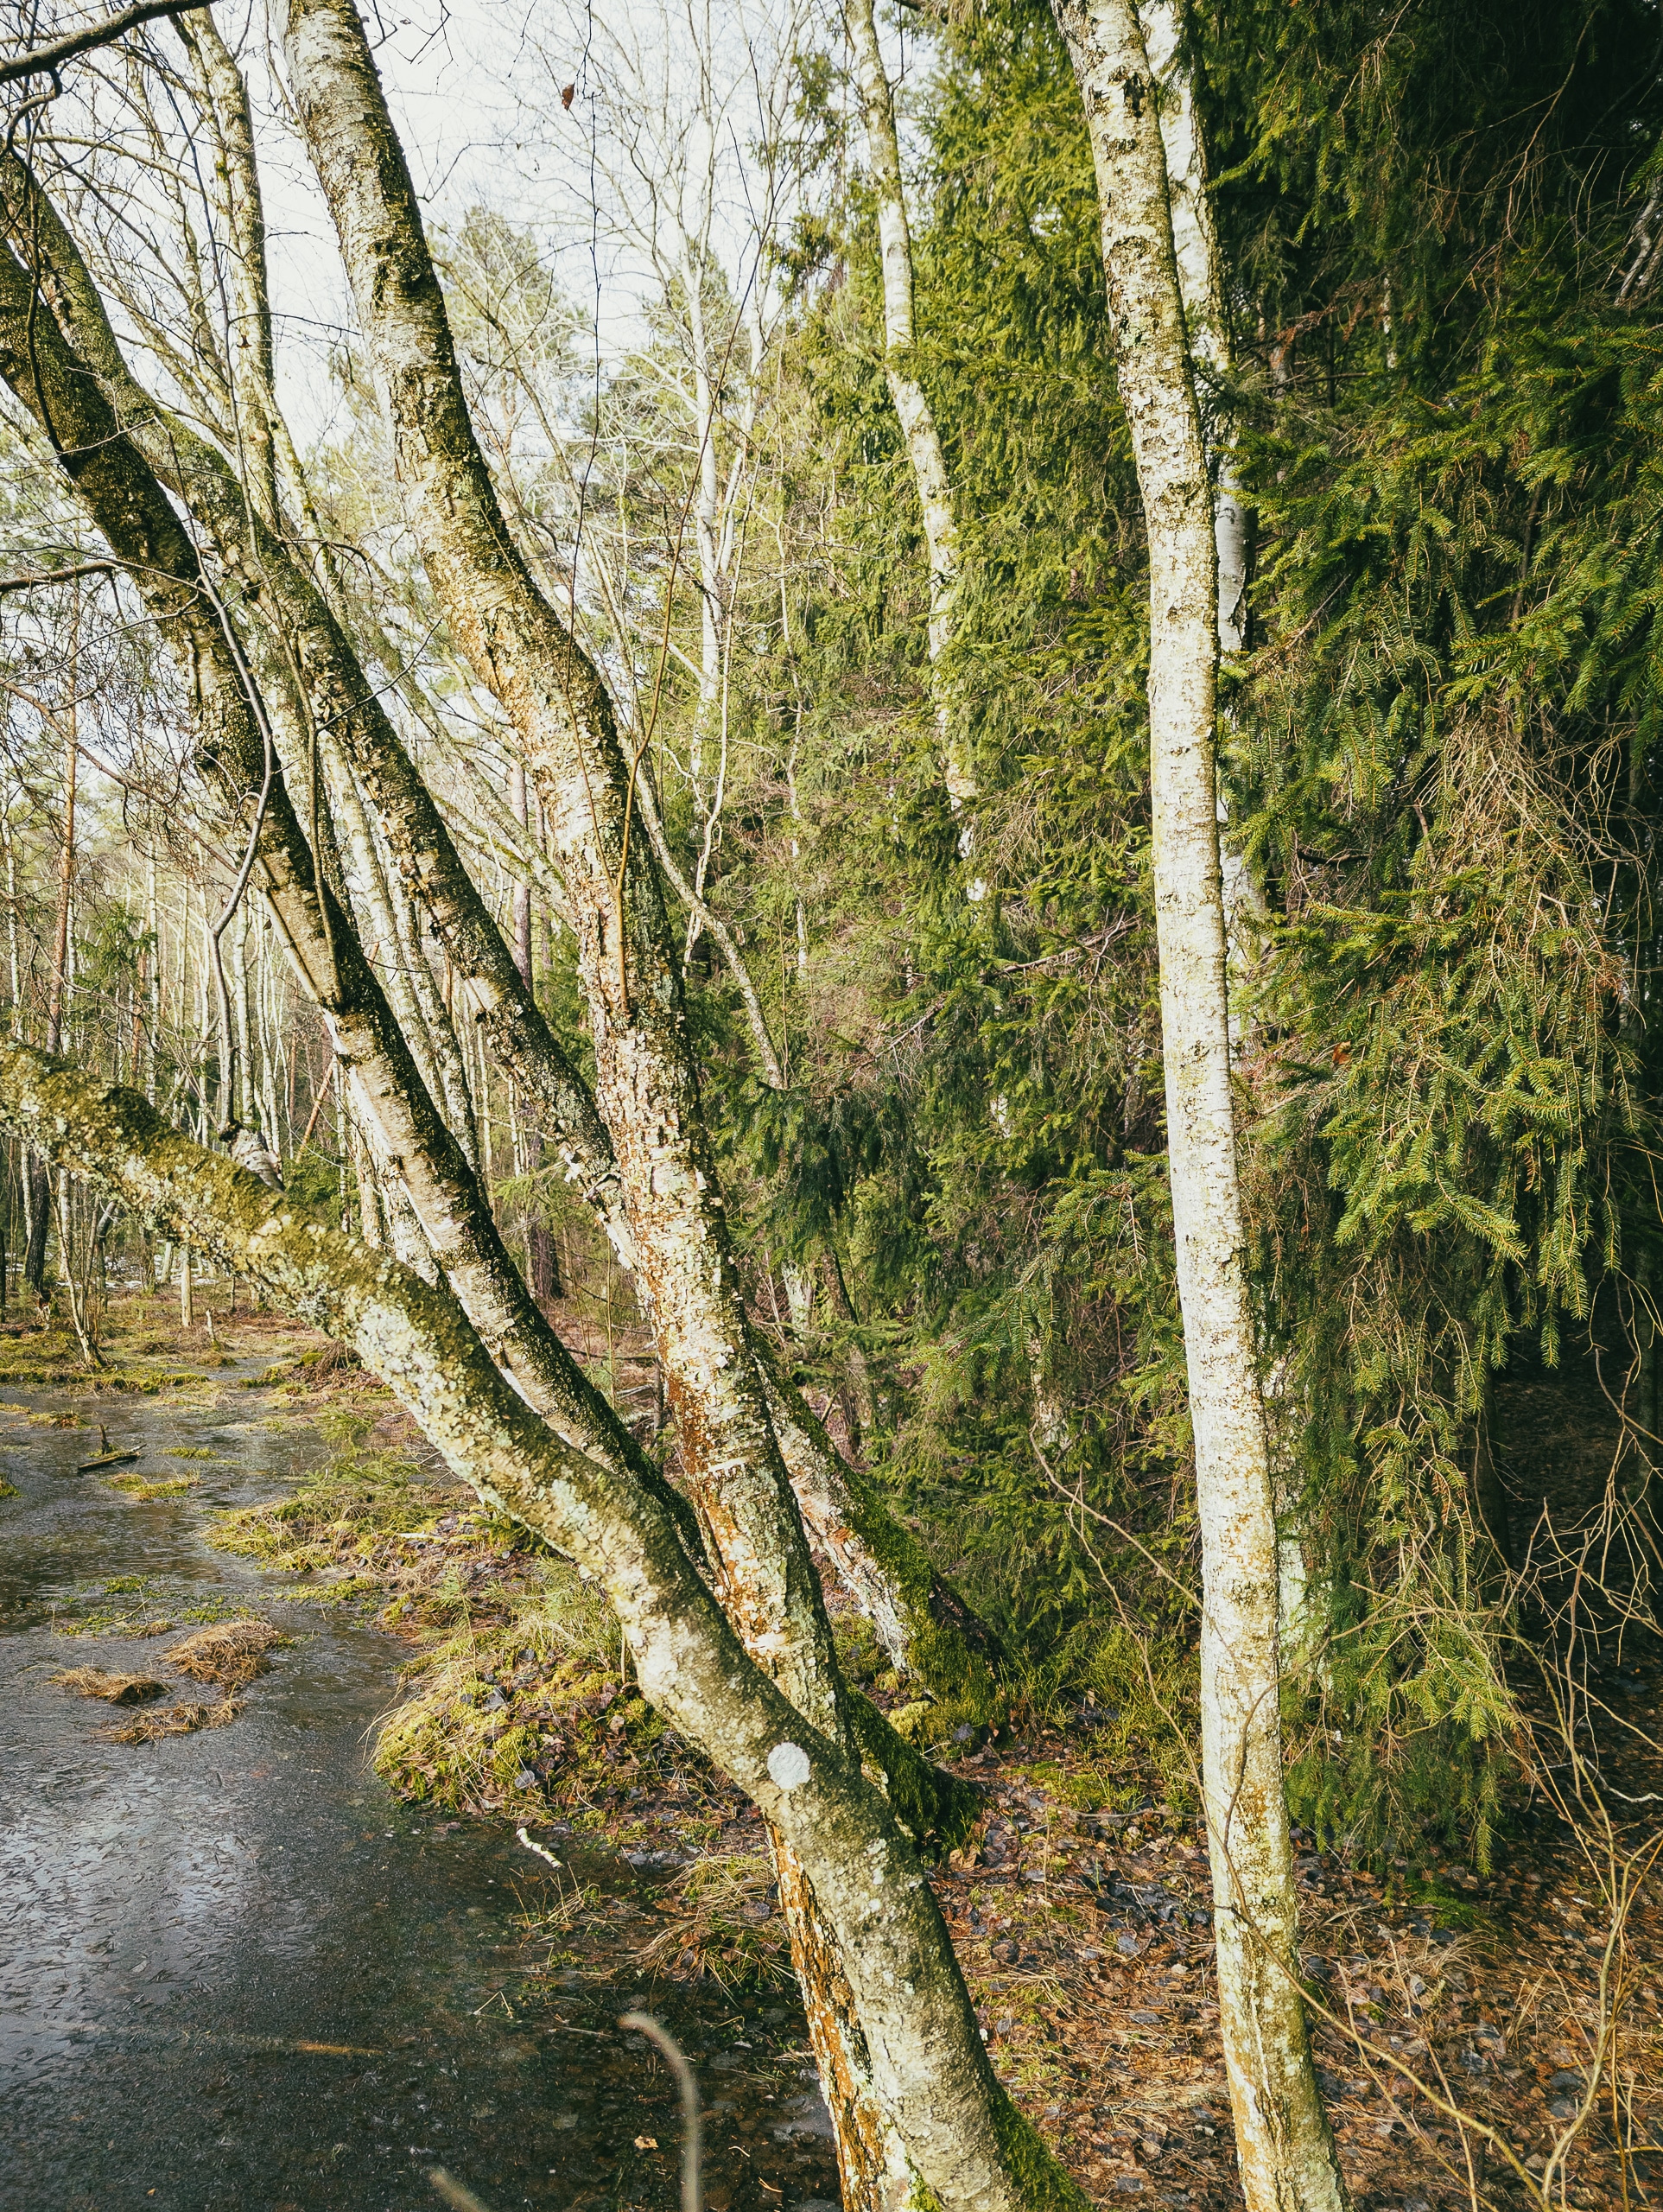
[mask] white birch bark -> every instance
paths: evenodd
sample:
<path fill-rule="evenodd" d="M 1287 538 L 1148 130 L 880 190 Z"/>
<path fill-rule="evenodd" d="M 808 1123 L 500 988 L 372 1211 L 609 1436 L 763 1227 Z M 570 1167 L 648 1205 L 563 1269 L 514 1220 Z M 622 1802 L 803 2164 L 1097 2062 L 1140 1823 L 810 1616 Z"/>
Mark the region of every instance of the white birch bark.
<path fill-rule="evenodd" d="M 1139 10 L 1150 70 L 1160 89 L 1158 112 L 1168 178 L 1175 258 L 1192 359 L 1216 388 L 1231 367 L 1228 321 L 1202 135 L 1191 78 L 1182 51 L 1182 0 L 1146 0 Z M 1210 425 L 1209 447 L 1214 472 L 1214 525 L 1217 567 L 1217 632 L 1221 652 L 1232 656 L 1246 649 L 1247 624 L 1247 592 L 1250 518 L 1228 444 L 1232 425 L 1218 417 Z M 1265 912 L 1264 897 L 1242 857 L 1222 844 L 1221 855 L 1230 979 L 1235 996 L 1251 982 L 1253 950 Z M 1233 1037 L 1239 1045 L 1242 1024 L 1233 1011 Z M 1220 821 L 1228 818 L 1221 798 Z"/>
<path fill-rule="evenodd" d="M 885 376 L 907 451 L 923 518 L 929 564 L 929 637 L 933 704 L 946 790 L 955 811 L 977 796 L 978 786 L 962 725 L 941 664 L 953 638 L 961 555 L 950 477 L 933 410 L 917 375 L 916 365 L 913 265 L 892 96 L 876 26 L 873 0 L 847 0 L 846 22 L 855 59 L 870 175 L 878 206 L 885 324 Z"/>
<path fill-rule="evenodd" d="M 292 0 L 282 35 L 290 94 L 336 228 L 390 432 L 405 514 L 460 647 L 517 725 L 560 858 L 595 1046 L 597 1103 L 612 1139 L 644 1296 L 675 1408 L 687 1475 L 708 1540 L 722 1602 L 743 1639 L 811 1727 L 844 1742 L 850 1725 L 822 1599 L 755 1361 L 707 1132 L 661 888 L 635 816 L 632 773 L 600 673 L 533 581 L 508 531 L 465 404 L 447 318 L 414 192 L 360 22 L 350 0 Z M 884 2212 L 908 2193 L 909 2133 L 885 2095 L 854 1971 L 816 1903 L 814 1878 L 798 1879 L 784 1837 L 781 1886 L 822 2081 L 835 2120 L 846 2199 L 869 2212 Z M 980 2042 L 967 2011 L 971 2051 L 955 2036 L 941 2059 L 950 2069 L 981 2062 Z M 1006 2185 L 1017 2189 L 1021 2153 L 1000 2145 Z M 1045 2187 L 1060 2184 L 1044 2160 Z"/>
<path fill-rule="evenodd" d="M 1216 555 L 1207 459 L 1186 333 L 1150 63 L 1133 0 L 1053 0 L 1085 105 L 1102 213 L 1102 243 L 1121 398 L 1130 428 L 1149 537 L 1151 626 L 1149 694 L 1154 869 L 1169 1161 L 1203 1543 L 1202 1714 L 1203 1783 L 1214 1892 L 1222 2029 L 1247 2212 L 1341 2212 L 1348 2199 L 1315 2080 L 1298 1979 L 1297 1909 L 1279 1737 L 1277 1534 L 1248 1287 L 1231 1086 L 1225 938 L 1216 795 Z"/>
<path fill-rule="evenodd" d="M 1175 257 L 1192 359 L 1216 378 L 1230 368 L 1228 318 L 1201 132 L 1191 79 L 1181 51 L 1183 17 L 1179 0 L 1146 0 L 1139 10 L 1150 70 L 1159 87 L 1158 119 L 1167 170 Z M 1241 652 L 1246 639 L 1247 515 L 1233 467 L 1227 456 L 1216 468 L 1215 526 L 1218 566 L 1218 635 L 1222 652 Z"/>
<path fill-rule="evenodd" d="M 805 1888 L 865 2032 L 860 2058 L 883 2112 L 892 2114 L 913 2176 L 944 2212 L 1087 2212 L 1087 2200 L 1048 2158 L 1031 2126 L 1007 2105 L 981 2044 L 948 1933 L 921 1864 L 887 1803 L 843 1742 L 815 1728 L 743 1643 L 685 1552 L 662 1498 L 560 1441 L 503 1380 L 455 1300 L 392 1260 L 319 1224 L 230 1162 L 173 1132 L 138 1094 L 89 1080 L 23 1046 L 0 1042 L 0 1125 L 181 1240 L 190 1237 L 282 1306 L 352 1347 L 388 1386 L 451 1467 L 485 1501 L 544 1535 L 592 1573 L 617 1611 L 644 1694 L 757 1803 L 783 1846 L 782 1891 Z M 909 2177 L 901 2174 L 877 2200 L 901 2212 Z"/>

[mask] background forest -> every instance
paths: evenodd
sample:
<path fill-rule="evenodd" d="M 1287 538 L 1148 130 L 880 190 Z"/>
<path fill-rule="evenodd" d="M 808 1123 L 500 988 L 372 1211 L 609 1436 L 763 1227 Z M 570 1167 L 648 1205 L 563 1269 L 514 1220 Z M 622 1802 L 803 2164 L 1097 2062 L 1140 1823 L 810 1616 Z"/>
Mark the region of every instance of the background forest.
<path fill-rule="evenodd" d="M 516 144 L 581 141 L 588 234 L 638 274 L 628 314 L 587 292 L 521 194 L 440 206 L 434 243 L 477 423 L 521 553 L 570 612 L 651 773 L 642 817 L 668 885 L 748 1301 L 878 1492 L 999 1637 L 1003 1682 L 938 1672 L 943 1719 L 981 1726 L 1012 1697 L 1188 1713 L 1197 1544 L 1166 1182 L 1146 766 L 1146 579 L 1142 517 L 1105 305 L 1097 200 L 1079 96 L 1050 13 L 1026 0 L 908 7 L 888 26 L 917 269 L 917 371 L 948 456 L 961 545 L 954 630 L 940 670 L 960 715 L 968 772 L 955 804 L 942 785 L 930 661 L 930 566 L 905 446 L 885 384 L 877 215 L 850 61 L 839 25 L 804 7 L 673 23 L 657 46 L 587 31 L 582 68 L 557 29 L 519 78 Z M 1212 171 L 1229 346 L 1203 402 L 1251 519 L 1243 649 L 1226 664 L 1226 808 L 1239 1107 L 1278 1481 L 1294 1817 L 1369 1853 L 1436 1833 L 1487 1858 L 1517 1771 L 1510 1655 L 1528 1599 L 1536 1500 L 1509 1495 L 1490 1429 L 1507 1378 L 1574 1370 L 1622 1408 L 1622 1443 L 1602 1506 L 1641 1597 L 1651 1526 L 1656 1184 L 1663 21 L 1644 0 L 1465 0 L 1386 10 L 1196 1 L 1184 30 Z M 227 1033 L 290 1192 L 396 1249 L 408 1233 L 331 1071 L 322 1022 L 200 806 L 187 703 L 130 585 L 107 565 L 31 424 L 9 399 L 0 430 L 4 827 L 10 1018 L 24 1038 L 136 1085 L 210 1138 L 227 1110 Z M 391 492 L 394 467 L 358 341 L 343 329 L 283 372 L 293 439 L 281 423 L 256 468 L 303 515 L 332 598 L 540 1002 L 580 1066 L 591 1065 L 548 839 L 500 709 L 471 675 L 435 606 Z M 124 334 L 174 404 L 235 446 L 243 315 L 224 166 L 199 118 L 213 57 L 163 26 L 79 76 L 31 157 L 70 218 Z M 327 869 L 353 916 L 435 1094 L 477 1150 L 511 1248 L 549 1309 L 602 1317 L 611 1354 L 589 1363 L 672 1473 L 677 1439 L 660 1389 L 625 1385 L 629 1282 L 479 1029 L 455 1017 L 445 954 L 402 889 L 384 834 L 344 750 L 316 734 L 312 805 Z M 4 1226 L 10 1296 L 70 1303 L 95 1357 L 100 1284 L 187 1266 L 10 1146 Z M 679 73 L 676 41 L 706 40 L 707 67 Z"/>

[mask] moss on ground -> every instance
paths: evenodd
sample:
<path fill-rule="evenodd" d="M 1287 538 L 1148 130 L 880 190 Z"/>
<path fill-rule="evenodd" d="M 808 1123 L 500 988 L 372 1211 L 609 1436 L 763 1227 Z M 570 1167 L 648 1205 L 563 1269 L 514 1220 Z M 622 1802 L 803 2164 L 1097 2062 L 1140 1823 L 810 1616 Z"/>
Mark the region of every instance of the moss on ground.
<path fill-rule="evenodd" d="M 242 1618 L 243 1607 L 221 1596 L 200 1596 L 200 1587 L 151 1577 L 130 1574 L 82 1586 L 54 1611 L 55 1632 L 67 1637 L 108 1637 L 130 1639 L 148 1637 L 187 1624 L 210 1624 Z"/>
<path fill-rule="evenodd" d="M 528 1818 L 558 1811 L 577 1826 L 610 1828 L 632 1799 L 670 1786 L 701 1788 L 709 1771 L 704 1760 L 673 1733 L 619 1669 L 615 1625 L 608 1611 L 564 1561 L 527 1561 L 530 1587 L 511 1595 L 486 1619 L 468 1616 L 422 1652 L 408 1670 L 414 1694 L 384 1725 L 376 1751 L 377 1771 L 399 1795 L 471 1814 L 505 1810 Z"/>
<path fill-rule="evenodd" d="M 199 1479 L 194 1475 L 161 1479 L 152 1479 L 136 1475 L 104 1477 L 109 1486 L 142 1502 L 177 1498 L 186 1496 L 197 1485 Z"/>
<path fill-rule="evenodd" d="M 337 1569 L 390 1567 L 405 1540 L 432 1534 L 440 1517 L 454 1507 L 461 1495 L 452 1484 L 433 1478 L 408 1454 L 390 1450 L 343 1452 L 302 1478 L 289 1497 L 276 1502 L 227 1510 L 217 1516 L 207 1541 L 216 1548 L 251 1559 L 277 1571 L 303 1574 Z"/>

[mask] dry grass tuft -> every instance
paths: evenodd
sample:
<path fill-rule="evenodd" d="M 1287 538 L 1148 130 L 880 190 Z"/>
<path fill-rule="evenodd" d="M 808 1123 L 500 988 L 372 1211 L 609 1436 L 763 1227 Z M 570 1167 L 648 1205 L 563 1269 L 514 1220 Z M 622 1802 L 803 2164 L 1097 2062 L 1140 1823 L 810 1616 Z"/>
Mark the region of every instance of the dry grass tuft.
<path fill-rule="evenodd" d="M 673 1883 L 655 1910 L 668 1916 L 668 1924 L 643 1948 L 638 1961 L 643 1971 L 678 1981 L 708 1977 L 725 1987 L 787 1982 L 792 1974 L 789 1945 L 769 1860 L 755 1853 L 716 1853 L 700 1857 Z"/>
<path fill-rule="evenodd" d="M 79 1696 L 126 1707 L 138 1706 L 166 1694 L 168 1685 L 161 1680 L 86 1666 L 60 1672 L 51 1679 Z"/>
<path fill-rule="evenodd" d="M 290 1644 L 293 1640 L 267 1620 L 245 1618 L 215 1624 L 190 1636 L 162 1655 L 172 1669 L 191 1679 L 219 1687 L 229 1694 L 245 1687 L 270 1666 L 267 1655 L 271 1649 Z"/>
<path fill-rule="evenodd" d="M 228 1724 L 243 1710 L 242 1701 L 229 1695 L 214 1704 L 206 1701 L 177 1704 L 165 1710 L 139 1712 L 130 1723 L 102 1732 L 112 1741 L 135 1745 Z"/>

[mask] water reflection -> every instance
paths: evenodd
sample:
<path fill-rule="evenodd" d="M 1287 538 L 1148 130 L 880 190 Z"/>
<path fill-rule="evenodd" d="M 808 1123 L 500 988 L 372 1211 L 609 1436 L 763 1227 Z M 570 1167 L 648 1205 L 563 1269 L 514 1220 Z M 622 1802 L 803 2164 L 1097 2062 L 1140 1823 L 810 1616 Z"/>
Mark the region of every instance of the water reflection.
<path fill-rule="evenodd" d="M 280 1599 L 270 1581 L 201 1542 L 205 1509 L 267 1496 L 289 1465 L 318 1457 L 316 1440 L 262 1427 L 262 1399 L 238 1390 L 233 1403 L 192 1409 L 128 1400 L 92 1409 L 153 1475 L 179 1471 L 168 1449 L 212 1449 L 189 1498 L 140 1504 L 73 1471 L 98 1432 L 6 1424 L 4 1472 L 21 1491 L 0 1508 L 0 2205 L 34 2212 L 396 2212 L 436 2204 L 424 2173 L 442 2163 L 492 2207 L 673 2204 L 676 2100 L 664 2069 L 625 2047 L 615 2016 L 644 1999 L 662 2012 L 701 2066 L 708 2103 L 712 2212 L 786 2211 L 837 2194 L 822 2111 L 786 2056 L 802 2024 L 782 2008 L 565 1978 L 563 1987 L 528 2003 L 514 1897 L 547 1879 L 503 1829 L 417 1815 L 395 1803 L 369 1770 L 367 1731 L 396 1694 L 399 1649 L 364 1624 Z M 107 1601 L 161 1613 L 216 1595 L 262 1611 L 295 1636 L 232 1726 L 136 1747 L 102 1739 L 108 1709 L 67 1696 L 49 1676 L 86 1656 L 107 1668 L 156 1666 L 157 1645 L 115 1637 L 68 1643 L 54 1622 L 90 1593 L 135 1576 L 144 1587 Z M 630 1869 L 599 1856 L 581 1864 L 583 1879 L 627 1888 Z M 31 1408 L 65 1402 L 24 1391 Z"/>

